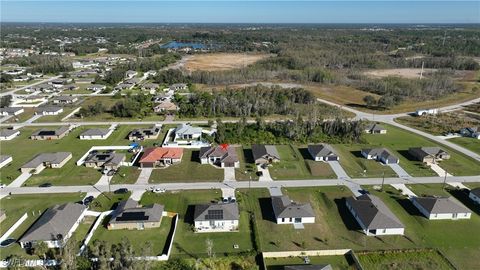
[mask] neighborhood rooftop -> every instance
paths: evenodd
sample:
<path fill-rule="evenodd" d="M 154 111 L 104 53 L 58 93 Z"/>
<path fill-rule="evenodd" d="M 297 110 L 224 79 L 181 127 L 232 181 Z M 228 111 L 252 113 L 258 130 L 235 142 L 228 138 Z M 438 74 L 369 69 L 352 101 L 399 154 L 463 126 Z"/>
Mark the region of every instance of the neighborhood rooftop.
<path fill-rule="evenodd" d="M 196 205 L 194 213 L 194 220 L 197 221 L 222 220 L 239 220 L 239 213 L 238 204 L 235 202 L 231 202 L 229 203 L 216 203 Z"/>
<path fill-rule="evenodd" d="M 361 221 L 369 230 L 372 229 L 397 228 L 404 227 L 400 221 L 382 201 L 377 197 L 373 195 L 368 194 L 364 194 L 356 198 L 354 197 L 350 197 L 346 199 L 348 204 L 353 208 L 358 217 Z"/>
<path fill-rule="evenodd" d="M 466 208 L 466 207 L 455 201 L 449 197 L 413 197 L 412 200 L 416 201 L 420 205 L 427 211 L 432 214 L 463 213 L 467 213 L 472 212 Z"/>
<path fill-rule="evenodd" d="M 284 195 L 282 196 L 275 196 L 271 197 L 273 210 L 276 218 L 289 218 L 294 217 L 298 218 L 303 217 L 310 217 L 314 216 L 313 210 L 310 204 L 302 204 L 295 202 L 291 201 L 288 196 Z"/>
<path fill-rule="evenodd" d="M 163 211 L 164 211 L 164 206 L 159 204 L 153 204 L 148 206 L 140 207 L 136 201 L 130 198 L 126 200 L 119 203 L 117 208 L 113 211 L 112 217 L 109 223 L 113 224 L 118 223 L 135 223 L 139 221 L 144 222 L 158 222 L 161 220 Z"/>
<path fill-rule="evenodd" d="M 46 163 L 57 164 L 61 163 L 66 159 L 71 156 L 71 152 L 56 152 L 54 153 L 43 153 L 39 154 L 32 159 L 28 162 L 23 165 L 22 168 L 35 168 L 42 164 Z"/>

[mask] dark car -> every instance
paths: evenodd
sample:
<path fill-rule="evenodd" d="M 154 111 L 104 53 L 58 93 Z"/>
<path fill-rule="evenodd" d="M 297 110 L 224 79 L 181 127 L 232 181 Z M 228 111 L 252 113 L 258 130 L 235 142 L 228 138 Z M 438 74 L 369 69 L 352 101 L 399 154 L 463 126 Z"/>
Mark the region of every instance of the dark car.
<path fill-rule="evenodd" d="M 263 176 L 263 172 L 262 171 L 258 171 L 257 170 L 256 175 L 260 177 L 261 176 Z"/>
<path fill-rule="evenodd" d="M 46 187 L 44 188 L 49 187 L 53 186 L 52 185 L 51 183 L 44 183 L 38 186 L 41 187 Z"/>
<path fill-rule="evenodd" d="M 107 176 L 113 176 L 116 172 L 116 170 L 111 170 L 107 172 Z"/>
<path fill-rule="evenodd" d="M 16 241 L 17 240 L 12 238 L 8 238 L 6 239 L 1 242 L 0 243 L 0 247 L 7 247 L 15 243 Z"/>
<path fill-rule="evenodd" d="M 87 206 L 94 200 L 94 197 L 93 196 L 89 196 L 87 197 L 83 200 L 83 204 Z"/>
<path fill-rule="evenodd" d="M 121 188 L 116 190 L 115 189 L 114 194 L 123 194 L 128 193 L 128 189 L 126 188 Z"/>

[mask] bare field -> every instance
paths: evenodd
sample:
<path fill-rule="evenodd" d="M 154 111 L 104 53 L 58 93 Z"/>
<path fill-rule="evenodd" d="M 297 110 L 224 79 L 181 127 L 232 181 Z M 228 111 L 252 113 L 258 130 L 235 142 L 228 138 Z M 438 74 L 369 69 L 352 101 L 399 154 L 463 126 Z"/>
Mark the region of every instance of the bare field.
<path fill-rule="evenodd" d="M 419 78 L 420 77 L 421 69 L 419 68 L 400 68 L 398 69 L 382 69 L 367 71 L 363 74 L 365 74 L 369 76 L 380 78 L 391 76 L 395 76 L 400 77 L 411 79 Z M 436 69 L 424 69 L 423 75 L 425 76 L 431 73 L 436 71 Z"/>
<path fill-rule="evenodd" d="M 212 54 L 200 54 L 194 55 L 188 58 L 185 63 L 184 67 L 189 71 L 193 71 L 202 70 L 210 71 L 225 70 L 239 68 L 247 66 L 267 57 L 271 57 L 273 55 L 265 54 L 257 54 L 223 53 L 214 53 Z"/>

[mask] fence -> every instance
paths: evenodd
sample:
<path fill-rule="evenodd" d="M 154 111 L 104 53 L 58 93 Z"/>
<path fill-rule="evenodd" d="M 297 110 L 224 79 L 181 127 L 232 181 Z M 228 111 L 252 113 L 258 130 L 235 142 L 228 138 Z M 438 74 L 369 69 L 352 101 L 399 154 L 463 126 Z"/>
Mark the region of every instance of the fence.
<path fill-rule="evenodd" d="M 6 239 L 28 218 L 28 214 L 26 213 L 21 217 L 17 221 L 8 231 L 4 233 L 0 239 L 0 242 Z"/>

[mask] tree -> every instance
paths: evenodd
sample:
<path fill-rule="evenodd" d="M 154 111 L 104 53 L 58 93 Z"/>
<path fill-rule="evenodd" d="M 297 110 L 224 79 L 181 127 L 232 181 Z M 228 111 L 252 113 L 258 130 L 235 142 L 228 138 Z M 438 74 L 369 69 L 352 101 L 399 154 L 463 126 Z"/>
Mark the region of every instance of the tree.
<path fill-rule="evenodd" d="M 12 99 L 12 95 L 5 95 L 7 96 L 2 96 L 0 99 L 0 107 L 7 107 L 11 105 Z"/>
<path fill-rule="evenodd" d="M 41 241 L 42 242 L 38 242 L 34 247 L 34 254 L 38 256 L 40 258 L 44 260 L 46 260 L 47 256 L 47 252 L 49 251 L 49 247 L 48 246 L 45 242 Z"/>
<path fill-rule="evenodd" d="M 213 241 L 209 238 L 208 237 L 205 241 L 206 245 L 206 251 L 208 255 L 208 257 L 214 257 L 213 246 Z"/>
<path fill-rule="evenodd" d="M 394 97 L 390 96 L 382 96 L 378 101 L 378 105 L 386 109 L 387 109 L 395 105 L 395 101 Z"/>
<path fill-rule="evenodd" d="M 221 120 L 220 118 L 216 120 L 217 124 L 217 128 L 216 135 L 215 140 L 216 138 L 217 143 L 224 143 L 225 139 L 226 129 L 225 125 Z"/>
<path fill-rule="evenodd" d="M 77 248 L 79 245 L 79 243 L 73 239 L 69 239 L 65 244 L 64 247 L 60 250 L 61 268 L 61 269 L 70 270 L 70 269 L 75 270 L 77 269 L 77 256 L 76 252 Z"/>
<path fill-rule="evenodd" d="M 366 103 L 367 107 L 371 107 L 375 106 L 377 102 L 375 98 L 371 95 L 366 95 L 363 99 L 364 102 Z"/>

